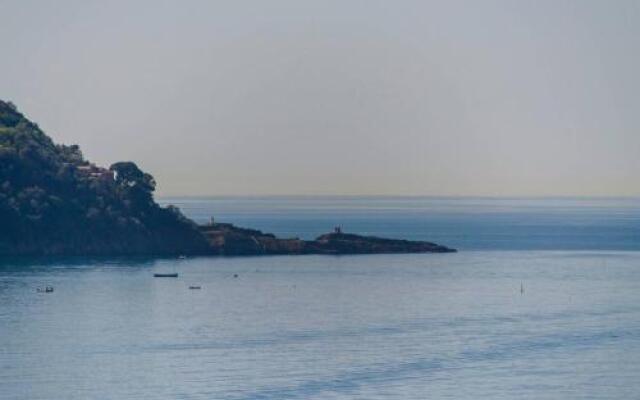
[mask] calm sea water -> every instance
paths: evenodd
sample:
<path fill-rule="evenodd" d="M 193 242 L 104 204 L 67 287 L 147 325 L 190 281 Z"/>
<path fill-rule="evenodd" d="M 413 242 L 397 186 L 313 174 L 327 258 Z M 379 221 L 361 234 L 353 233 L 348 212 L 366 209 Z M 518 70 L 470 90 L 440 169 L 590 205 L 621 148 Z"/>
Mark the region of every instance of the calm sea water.
<path fill-rule="evenodd" d="M 191 216 L 202 221 L 210 215 L 284 235 L 311 237 L 341 223 L 348 231 L 431 240 L 462 249 L 456 254 L 350 256 L 304 256 L 168 259 L 127 259 L 3 260 L 0 264 L 0 399 L 556 399 L 640 399 L 640 271 L 639 202 L 634 200 L 346 199 L 269 199 L 170 199 Z M 153 272 L 180 272 L 178 279 L 153 279 Z M 36 293 L 37 286 L 54 285 L 55 293 Z M 188 285 L 201 285 L 201 290 L 189 290 Z"/>

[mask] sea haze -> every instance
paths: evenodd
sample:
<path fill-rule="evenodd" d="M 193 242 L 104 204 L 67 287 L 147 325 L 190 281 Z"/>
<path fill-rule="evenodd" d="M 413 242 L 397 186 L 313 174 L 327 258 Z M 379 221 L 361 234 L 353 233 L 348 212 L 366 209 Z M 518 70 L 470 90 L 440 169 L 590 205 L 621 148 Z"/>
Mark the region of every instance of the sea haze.
<path fill-rule="evenodd" d="M 220 220 L 271 231 L 283 236 L 312 237 L 341 223 L 348 231 L 396 237 L 428 239 L 462 250 L 453 254 L 326 256 L 210 257 L 179 259 L 115 259 L 1 260 L 0 265 L 0 400 L 8 399 L 203 399 L 258 400 L 390 399 L 405 400 L 442 399 L 633 399 L 640 393 L 640 262 L 637 200 L 352 198 L 257 198 L 187 199 L 165 199 L 181 206 L 186 214 L 203 223 L 212 213 Z M 178 272 L 179 278 L 152 278 L 157 272 Z M 37 287 L 54 286 L 54 293 L 37 293 Z"/>
<path fill-rule="evenodd" d="M 238 225 L 256 228 L 285 237 L 312 239 L 340 224 L 344 231 L 389 237 L 431 241 L 463 250 L 640 250 L 640 198 L 449 198 L 427 197 L 246 197 L 193 198 L 160 198 L 161 203 L 178 205 L 186 215 L 200 223 L 206 223 L 212 215 L 220 222 L 232 222 Z"/>

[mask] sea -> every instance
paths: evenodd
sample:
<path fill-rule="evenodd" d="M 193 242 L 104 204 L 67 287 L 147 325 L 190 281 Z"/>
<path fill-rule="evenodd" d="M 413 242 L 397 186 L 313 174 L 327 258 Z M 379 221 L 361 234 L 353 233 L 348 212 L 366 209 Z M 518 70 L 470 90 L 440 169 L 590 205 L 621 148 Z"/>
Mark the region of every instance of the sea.
<path fill-rule="evenodd" d="M 640 198 L 444 198 L 422 197 L 234 197 L 200 198 L 160 198 L 161 203 L 177 205 L 189 217 L 203 224 L 212 218 L 289 237 L 310 239 L 339 227 L 346 232 L 405 239 L 427 240 L 458 249 L 458 253 L 397 255 L 137 258 L 0 259 L 0 399 L 227 399 L 231 400 L 344 399 L 640 399 Z M 154 273 L 179 273 L 179 278 L 153 278 Z M 51 285 L 51 294 L 37 291 Z"/>

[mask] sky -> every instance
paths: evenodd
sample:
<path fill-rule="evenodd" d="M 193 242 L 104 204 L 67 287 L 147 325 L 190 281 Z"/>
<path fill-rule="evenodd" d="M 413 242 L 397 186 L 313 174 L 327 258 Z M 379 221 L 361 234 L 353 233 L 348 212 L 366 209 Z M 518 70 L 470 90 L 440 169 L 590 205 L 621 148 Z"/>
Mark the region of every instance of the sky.
<path fill-rule="evenodd" d="M 0 99 L 12 101 L 58 143 L 79 144 L 87 158 L 102 166 L 129 159 L 156 177 L 159 195 L 419 195 L 442 196 L 640 196 L 640 1 L 477 1 L 273 0 L 187 1 L 62 1 L 0 0 L 2 51 L 0 66 Z"/>

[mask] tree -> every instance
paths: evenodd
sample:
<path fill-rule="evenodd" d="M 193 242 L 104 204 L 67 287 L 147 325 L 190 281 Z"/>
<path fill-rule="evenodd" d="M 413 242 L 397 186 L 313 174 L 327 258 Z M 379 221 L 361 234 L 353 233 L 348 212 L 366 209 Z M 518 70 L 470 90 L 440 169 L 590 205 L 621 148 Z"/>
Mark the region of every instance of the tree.
<path fill-rule="evenodd" d="M 116 183 L 122 186 L 131 187 L 138 187 L 138 188 L 148 192 L 154 192 L 156 184 L 154 177 L 153 176 L 140 170 L 134 162 L 117 162 L 108 168 L 116 174 Z"/>
<path fill-rule="evenodd" d="M 153 202 L 153 198 L 152 194 L 155 189 L 156 183 L 153 176 L 140 170 L 134 162 L 119 162 L 111 165 L 110 170 L 114 172 L 117 186 L 122 199 L 125 200 L 125 204 L 130 204 L 137 208 L 143 207 L 145 208 Z"/>

